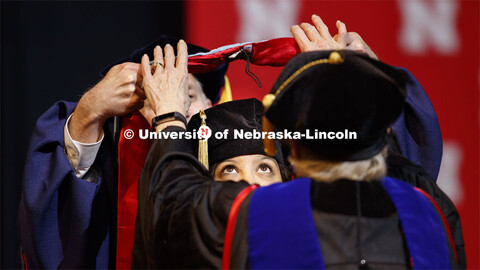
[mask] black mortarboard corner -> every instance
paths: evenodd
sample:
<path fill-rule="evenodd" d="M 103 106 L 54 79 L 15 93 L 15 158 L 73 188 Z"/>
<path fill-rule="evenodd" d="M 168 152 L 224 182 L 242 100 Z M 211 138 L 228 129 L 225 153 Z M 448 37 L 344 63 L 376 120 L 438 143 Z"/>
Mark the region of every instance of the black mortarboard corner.
<path fill-rule="evenodd" d="M 263 106 L 261 102 L 256 99 L 245 99 L 222 103 L 204 111 L 207 117 L 206 124 L 212 131 L 212 135 L 208 140 L 208 162 L 210 166 L 227 159 L 238 156 L 246 155 L 259 154 L 266 155 L 264 151 L 263 141 L 261 138 L 257 139 L 234 139 L 234 130 L 242 130 L 245 132 L 252 132 L 255 130 L 261 133 L 262 129 Z M 198 131 L 201 124 L 200 114 L 195 114 L 188 123 L 188 131 Z M 229 129 L 227 139 L 216 139 L 214 135 L 217 132 L 222 132 L 226 129 Z M 280 164 L 284 164 L 281 153 L 277 153 L 274 157 Z M 195 140 L 194 149 L 198 152 L 198 140 Z M 278 141 L 276 146 L 281 147 Z"/>
<path fill-rule="evenodd" d="M 304 132 L 308 129 L 312 134 L 315 130 L 327 132 L 342 132 L 346 130 L 357 133 L 357 139 L 300 139 L 301 143 L 322 159 L 336 161 L 352 161 L 368 159 L 381 151 L 386 144 L 387 129 L 391 126 L 400 114 L 404 105 L 405 93 L 405 80 L 403 74 L 398 70 L 391 66 L 370 58 L 366 54 L 349 51 L 318 51 L 299 54 L 288 63 L 273 86 L 272 91 L 264 98 L 265 116 L 271 124 L 264 121 L 264 128 L 273 123 L 277 129 Z M 271 152 L 272 148 L 266 141 L 266 151 Z"/>
<path fill-rule="evenodd" d="M 203 90 L 207 97 L 211 100 L 213 105 L 218 101 L 221 88 L 225 82 L 224 77 L 228 68 L 228 64 L 226 63 L 219 66 L 210 72 L 193 74 L 201 83 L 203 87 Z M 131 62 L 140 63 L 143 55 L 147 54 L 152 61 L 153 59 L 153 50 L 158 45 L 163 49 L 167 43 L 173 46 L 176 55 L 176 50 L 179 39 L 163 35 L 151 43 L 141 48 L 137 49 L 128 56 L 120 59 L 104 68 L 100 74 L 101 77 L 105 76 L 112 66 L 125 62 Z M 189 55 L 201 52 L 208 52 L 209 50 L 193 44 L 187 43 Z"/>

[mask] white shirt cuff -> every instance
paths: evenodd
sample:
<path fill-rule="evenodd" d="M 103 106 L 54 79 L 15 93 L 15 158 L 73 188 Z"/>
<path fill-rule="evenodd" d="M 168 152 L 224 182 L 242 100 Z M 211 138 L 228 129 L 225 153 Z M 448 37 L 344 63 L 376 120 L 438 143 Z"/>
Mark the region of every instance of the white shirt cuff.
<path fill-rule="evenodd" d="M 94 143 L 83 143 L 72 139 L 68 129 L 70 119 L 72 115 L 70 115 L 66 122 L 64 129 L 64 146 L 66 155 L 70 163 L 74 169 L 75 173 L 77 177 L 82 178 L 87 172 L 93 164 L 95 160 L 101 144 L 104 137 L 104 133 L 98 142 Z"/>

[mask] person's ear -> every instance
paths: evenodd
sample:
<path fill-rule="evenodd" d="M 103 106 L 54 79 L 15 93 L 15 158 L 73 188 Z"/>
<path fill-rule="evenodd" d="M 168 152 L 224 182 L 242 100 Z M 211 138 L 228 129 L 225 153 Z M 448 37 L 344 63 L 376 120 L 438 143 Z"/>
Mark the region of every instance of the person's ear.
<path fill-rule="evenodd" d="M 207 97 L 206 102 L 208 107 L 206 108 L 208 108 L 212 107 L 212 103 L 210 99 L 208 98 Z"/>

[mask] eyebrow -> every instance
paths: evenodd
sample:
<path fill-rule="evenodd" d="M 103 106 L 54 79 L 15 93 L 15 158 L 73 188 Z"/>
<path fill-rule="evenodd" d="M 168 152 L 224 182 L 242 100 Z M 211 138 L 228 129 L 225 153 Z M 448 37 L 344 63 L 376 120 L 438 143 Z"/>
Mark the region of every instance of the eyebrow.
<path fill-rule="evenodd" d="M 222 162 L 222 163 L 227 162 L 238 163 L 238 161 L 232 159 L 228 159 L 223 161 Z"/>
<path fill-rule="evenodd" d="M 276 160 L 270 157 L 264 156 L 262 158 L 261 156 L 258 160 L 262 161 L 265 160 L 273 161 Z"/>

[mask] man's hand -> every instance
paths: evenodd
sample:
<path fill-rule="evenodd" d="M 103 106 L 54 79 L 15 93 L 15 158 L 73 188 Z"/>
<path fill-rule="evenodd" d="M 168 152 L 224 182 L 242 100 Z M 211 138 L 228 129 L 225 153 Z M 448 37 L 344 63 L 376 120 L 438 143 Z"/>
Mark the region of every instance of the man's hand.
<path fill-rule="evenodd" d="M 292 26 L 290 30 L 299 47 L 302 52 L 314 51 L 319 50 L 338 50 L 345 49 L 346 45 L 346 41 L 347 33 L 345 24 L 344 24 L 339 21 L 338 20 L 336 25 L 338 30 L 337 38 L 335 39 L 331 36 L 327 26 L 325 25 L 320 17 L 316 15 L 312 15 L 312 21 L 315 26 L 308 23 L 303 23 L 299 26 L 297 25 Z"/>
<path fill-rule="evenodd" d="M 72 139 L 85 143 L 90 143 L 97 142 L 103 134 L 102 127 L 105 121 L 110 117 L 124 115 L 130 113 L 143 107 L 143 101 L 146 97 L 144 92 L 141 88 L 142 78 L 139 64 L 131 63 L 122 63 L 111 68 L 104 78 L 96 85 L 82 96 L 70 120 L 69 129 Z"/>
<path fill-rule="evenodd" d="M 346 47 L 346 49 L 365 53 L 371 57 L 372 58 L 378 60 L 378 58 L 374 52 L 371 49 L 365 42 L 359 34 L 355 32 L 348 32 L 346 40 L 347 40 Z"/>
<path fill-rule="evenodd" d="M 152 75 L 148 56 L 145 54 L 142 58 L 141 66 L 145 93 L 149 103 L 156 115 L 160 115 L 171 112 L 179 112 L 185 116 L 191 103 L 188 94 L 188 56 L 186 43 L 181 39 L 177 45 L 177 50 L 178 54 L 175 60 L 174 50 L 172 46 L 168 44 L 164 47 L 165 58 L 163 58 L 162 50 L 158 45 L 154 50 L 154 64 L 156 67 L 154 74 Z M 170 123 L 176 125 L 185 126 L 180 123 Z M 156 128 L 163 129 L 164 126 L 160 126 Z"/>
<path fill-rule="evenodd" d="M 98 84 L 85 94 L 85 98 L 89 99 L 91 103 L 90 107 L 95 106 L 94 111 L 98 113 L 97 117 L 105 120 L 113 116 L 120 116 L 130 113 L 143 107 L 143 101 L 146 97 L 144 92 L 141 88 L 142 81 L 142 77 L 139 64 L 126 62 L 112 67 L 103 79 Z"/>
<path fill-rule="evenodd" d="M 339 32 L 333 37 L 331 36 L 327 26 L 324 23 L 320 17 L 316 15 L 312 15 L 312 21 L 314 26 L 308 23 L 302 23 L 300 26 L 296 25 L 292 26 L 290 30 L 299 47 L 302 52 L 321 50 L 340 50 L 344 49 L 357 51 L 367 53 L 372 58 L 378 60 L 377 56 L 363 40 L 359 34 L 354 32 L 347 32 L 346 25 L 337 19 L 336 26 Z"/>

